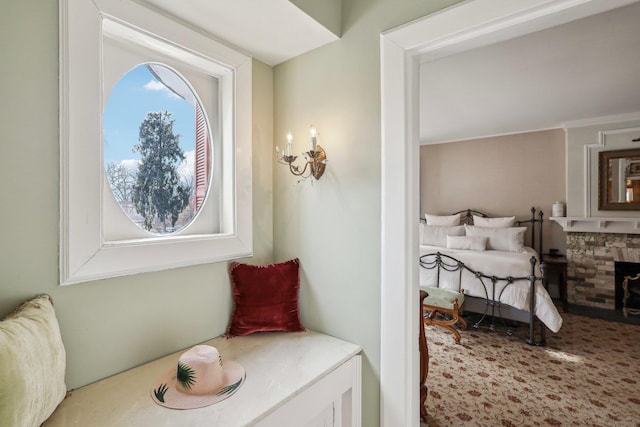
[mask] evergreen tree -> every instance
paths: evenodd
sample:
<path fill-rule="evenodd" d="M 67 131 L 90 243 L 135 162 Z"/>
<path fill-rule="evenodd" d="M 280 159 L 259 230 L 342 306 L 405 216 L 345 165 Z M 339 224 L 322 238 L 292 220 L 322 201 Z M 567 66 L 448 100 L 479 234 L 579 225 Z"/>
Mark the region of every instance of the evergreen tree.
<path fill-rule="evenodd" d="M 171 226 L 175 226 L 179 214 L 188 206 L 190 196 L 188 190 L 181 185 L 177 169 L 181 161 L 185 158 L 184 153 L 179 145 L 179 135 L 174 134 L 173 127 L 175 121 L 169 112 L 148 112 L 139 129 L 139 142 L 133 149 L 141 154 L 141 161 L 133 190 L 133 201 L 137 212 L 144 217 L 144 227 L 148 230 L 152 230 L 155 219 L 159 221 L 162 228 L 161 232 L 166 232 L 167 220 L 171 220 Z"/>

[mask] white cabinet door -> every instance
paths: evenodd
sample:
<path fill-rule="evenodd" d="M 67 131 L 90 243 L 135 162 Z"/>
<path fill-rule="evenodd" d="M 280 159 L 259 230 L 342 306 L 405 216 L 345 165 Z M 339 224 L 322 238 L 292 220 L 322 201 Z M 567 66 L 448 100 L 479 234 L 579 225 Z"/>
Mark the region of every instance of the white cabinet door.
<path fill-rule="evenodd" d="M 334 427 L 334 408 L 333 404 L 332 404 L 320 413 L 317 417 L 307 424 L 307 427 Z"/>
<path fill-rule="evenodd" d="M 332 426 L 337 427 L 361 427 L 360 415 L 361 409 L 361 355 L 356 355 L 306 389 L 302 391 L 276 410 L 255 424 L 261 427 L 297 427 L 301 426 L 314 427 Z"/>

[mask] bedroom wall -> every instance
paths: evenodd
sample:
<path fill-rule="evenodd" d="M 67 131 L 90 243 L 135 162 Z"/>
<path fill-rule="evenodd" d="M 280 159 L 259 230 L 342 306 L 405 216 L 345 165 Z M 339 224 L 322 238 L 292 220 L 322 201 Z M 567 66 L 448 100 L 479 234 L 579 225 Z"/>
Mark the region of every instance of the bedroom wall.
<path fill-rule="evenodd" d="M 485 212 L 493 216 L 506 216 L 515 215 L 519 219 L 529 219 L 531 206 L 542 210 L 546 219 L 551 215 L 551 205 L 556 201 L 565 202 L 565 133 L 561 128 L 543 131 L 441 144 L 420 146 L 420 199 L 421 213 L 446 214 L 469 208 Z M 559 248 L 563 254 L 566 249 L 566 239 L 561 227 L 553 221 L 544 221 L 544 241 L 545 252 L 550 248 Z"/>
<path fill-rule="evenodd" d="M 225 262 L 188 267 L 62 287 L 58 286 L 59 204 L 58 105 L 58 5 L 56 1 L 25 0 L 18 2 L 4 2 L 0 16 L 0 43 L 3 60 L 0 93 L 3 105 L 0 111 L 0 169 L 2 173 L 0 223 L 4 225 L 0 244 L 0 316 L 7 314 L 22 301 L 41 293 L 48 293 L 53 297 L 67 353 L 67 387 L 75 388 L 223 333 L 227 325 L 231 307 L 230 286 Z M 253 148 L 254 262 L 271 262 L 273 247 L 272 163 L 263 159 L 271 159 L 273 143 L 273 69 L 254 60 L 253 77 Z"/>

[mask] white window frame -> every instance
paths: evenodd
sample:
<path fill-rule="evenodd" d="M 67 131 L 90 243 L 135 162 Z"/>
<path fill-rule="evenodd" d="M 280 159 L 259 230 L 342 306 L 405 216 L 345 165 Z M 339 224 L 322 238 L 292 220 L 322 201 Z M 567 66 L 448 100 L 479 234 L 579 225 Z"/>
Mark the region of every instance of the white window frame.
<path fill-rule="evenodd" d="M 113 277 L 244 257 L 252 256 L 251 90 L 251 58 L 130 0 L 60 0 L 60 285 L 66 285 Z M 131 42 L 141 44 L 159 42 L 159 49 L 169 49 L 172 56 L 210 71 L 220 82 L 222 125 L 222 219 L 219 231 L 191 234 L 139 237 L 105 242 L 103 196 L 108 187 L 105 183 L 102 150 L 102 125 L 103 97 L 102 56 L 102 41 L 106 31 L 124 37 L 131 37 Z M 206 212 L 200 212 L 194 221 L 206 216 Z"/>

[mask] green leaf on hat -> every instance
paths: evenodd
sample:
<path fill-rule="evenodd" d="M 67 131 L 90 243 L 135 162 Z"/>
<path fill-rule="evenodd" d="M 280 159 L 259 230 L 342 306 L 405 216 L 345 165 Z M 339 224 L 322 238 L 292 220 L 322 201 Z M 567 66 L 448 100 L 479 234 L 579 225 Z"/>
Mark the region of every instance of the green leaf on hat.
<path fill-rule="evenodd" d="M 183 388 L 189 390 L 195 382 L 195 374 L 194 370 L 190 367 L 186 365 L 179 362 L 177 372 L 177 380 Z"/>
<path fill-rule="evenodd" d="M 219 395 L 229 394 L 236 390 L 240 385 L 243 379 L 242 378 L 237 382 L 235 383 L 225 387 L 220 390 L 216 395 L 221 396 Z"/>
<path fill-rule="evenodd" d="M 159 389 L 154 390 L 154 394 L 158 401 L 165 403 L 164 402 L 164 396 L 166 393 L 168 389 L 166 384 L 162 384 L 157 388 Z"/>

